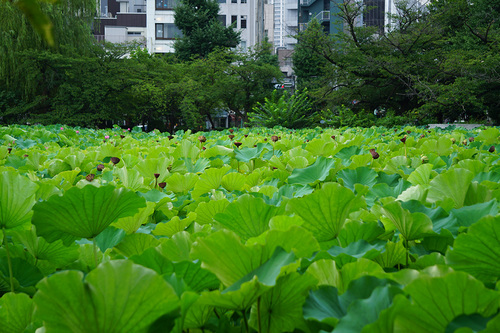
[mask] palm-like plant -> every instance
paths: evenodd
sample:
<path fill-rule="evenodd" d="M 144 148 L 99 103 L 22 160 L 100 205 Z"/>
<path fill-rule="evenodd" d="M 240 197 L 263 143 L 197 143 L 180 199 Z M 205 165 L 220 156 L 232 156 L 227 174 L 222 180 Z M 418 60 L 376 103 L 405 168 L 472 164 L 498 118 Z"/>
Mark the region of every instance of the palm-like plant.
<path fill-rule="evenodd" d="M 311 123 L 312 116 L 311 112 L 312 108 L 312 104 L 307 94 L 307 88 L 290 95 L 286 90 L 280 95 L 278 90 L 274 90 L 270 98 L 265 98 L 264 104 L 257 102 L 257 106 L 253 108 L 253 112 L 249 116 L 249 120 L 251 125 L 268 127 L 281 126 L 288 128 L 301 128 L 309 126 Z"/>

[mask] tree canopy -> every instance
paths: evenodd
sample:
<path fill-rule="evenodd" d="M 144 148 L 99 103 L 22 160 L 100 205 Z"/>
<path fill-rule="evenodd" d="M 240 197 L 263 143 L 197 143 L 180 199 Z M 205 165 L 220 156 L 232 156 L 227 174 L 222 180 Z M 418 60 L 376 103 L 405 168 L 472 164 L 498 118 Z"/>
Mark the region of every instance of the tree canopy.
<path fill-rule="evenodd" d="M 420 122 L 466 120 L 483 120 L 489 117 L 500 121 L 500 67 L 499 43 L 500 39 L 500 1 L 481 0 L 477 1 L 461 0 L 432 1 L 426 8 L 415 1 L 400 1 L 396 3 L 397 9 L 396 14 L 390 17 L 390 23 L 382 34 L 374 27 L 368 27 L 357 24 L 365 9 L 362 1 L 345 1 L 339 4 L 339 19 L 345 30 L 333 35 L 325 35 L 318 25 L 310 24 L 307 30 L 299 35 L 298 54 L 294 60 L 300 83 L 308 79 L 305 74 L 311 61 L 302 61 L 299 56 L 306 51 L 318 56 L 316 70 L 321 70 L 322 85 L 315 87 L 309 87 L 315 96 L 327 102 L 331 107 L 342 104 L 351 105 L 355 112 L 379 110 L 389 110 L 397 115 L 409 115 Z"/>

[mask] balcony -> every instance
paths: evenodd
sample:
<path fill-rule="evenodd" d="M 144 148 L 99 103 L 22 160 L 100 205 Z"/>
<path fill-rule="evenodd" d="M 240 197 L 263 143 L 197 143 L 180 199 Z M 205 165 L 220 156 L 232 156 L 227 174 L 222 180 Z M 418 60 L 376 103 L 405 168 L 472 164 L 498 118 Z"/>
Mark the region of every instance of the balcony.
<path fill-rule="evenodd" d="M 323 22 L 330 21 L 330 11 L 322 11 L 318 13 L 318 14 L 311 18 L 311 20 L 314 19 L 318 20 L 319 22 Z"/>
<path fill-rule="evenodd" d="M 303 6 L 309 6 L 317 0 L 300 0 L 300 5 Z"/>

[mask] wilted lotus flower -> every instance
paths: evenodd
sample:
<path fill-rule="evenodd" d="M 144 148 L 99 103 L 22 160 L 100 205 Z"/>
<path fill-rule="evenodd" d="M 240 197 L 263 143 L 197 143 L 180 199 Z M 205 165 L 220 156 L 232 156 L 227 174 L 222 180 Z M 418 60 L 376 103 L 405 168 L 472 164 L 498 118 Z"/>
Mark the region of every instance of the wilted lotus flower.
<path fill-rule="evenodd" d="M 166 186 L 166 182 L 161 182 L 157 185 L 162 189 L 164 189 Z"/>
<path fill-rule="evenodd" d="M 229 129 L 229 132 L 232 133 L 235 131 L 233 129 Z"/>
<path fill-rule="evenodd" d="M 469 142 L 473 142 L 474 140 L 474 138 L 473 137 L 469 137 Z"/>
<path fill-rule="evenodd" d="M 244 137 L 247 138 L 248 136 L 248 134 L 245 134 Z"/>
<path fill-rule="evenodd" d="M 421 159 L 422 164 L 425 164 L 429 162 L 429 158 L 426 156 L 422 156 Z"/>
<path fill-rule="evenodd" d="M 333 135 L 331 137 L 334 141 L 336 137 L 337 136 Z"/>
<path fill-rule="evenodd" d="M 493 153 L 495 150 L 495 146 L 491 146 L 488 151 L 491 153 Z"/>
<path fill-rule="evenodd" d="M 237 147 L 241 146 L 242 143 L 240 142 L 234 142 L 234 145 Z"/>
<path fill-rule="evenodd" d="M 406 136 L 402 138 L 401 137 L 400 141 L 405 144 L 406 140 Z"/>
<path fill-rule="evenodd" d="M 111 162 L 115 165 L 119 163 L 120 161 L 121 160 L 117 157 L 111 157 Z"/>
<path fill-rule="evenodd" d="M 451 140 L 452 144 L 455 144 L 456 143 L 456 139 L 454 138 L 449 139 Z"/>
<path fill-rule="evenodd" d="M 373 159 L 378 159 L 380 156 L 376 151 L 375 149 L 371 149 L 369 150 L 371 154 Z"/>
<path fill-rule="evenodd" d="M 124 135 L 120 135 L 121 140 L 122 139 L 126 137 Z"/>
<path fill-rule="evenodd" d="M 8 149 L 7 147 L 8 150 L 9 155 L 10 154 L 12 150 L 12 148 L 10 147 Z"/>
<path fill-rule="evenodd" d="M 100 165 L 97 165 L 96 169 L 98 170 L 96 171 L 104 171 L 102 170 L 106 167 L 102 164 L 98 164 Z"/>
<path fill-rule="evenodd" d="M 463 145 L 467 145 L 467 140 L 463 140 L 462 143 Z"/>
<path fill-rule="evenodd" d="M 278 136 L 274 135 L 272 137 L 271 135 L 271 139 L 273 142 L 277 142 L 279 140 Z"/>
<path fill-rule="evenodd" d="M 231 134 L 230 133 L 229 137 L 232 141 L 235 136 Z"/>
<path fill-rule="evenodd" d="M 397 129 L 394 129 L 395 134 L 397 131 Z"/>
<path fill-rule="evenodd" d="M 94 174 L 89 174 L 86 176 L 86 180 L 90 182 L 94 180 L 95 176 Z"/>
<path fill-rule="evenodd" d="M 156 179 L 159 178 L 160 174 L 158 173 L 154 173 L 154 176 Z"/>
<path fill-rule="evenodd" d="M 425 136 L 423 133 L 420 137 L 420 138 L 424 138 Z"/>
<path fill-rule="evenodd" d="M 26 154 L 22 156 L 25 158 L 30 157 L 28 156 L 30 155 Z"/>
<path fill-rule="evenodd" d="M 203 145 L 202 150 L 206 150 L 206 147 L 204 146 Z"/>
<path fill-rule="evenodd" d="M 172 140 L 174 137 L 171 135 L 169 135 L 168 138 L 170 140 Z"/>
<path fill-rule="evenodd" d="M 207 140 L 205 136 L 201 135 L 198 137 L 198 139 L 200 142 L 201 143 L 207 142 L 205 141 Z"/>

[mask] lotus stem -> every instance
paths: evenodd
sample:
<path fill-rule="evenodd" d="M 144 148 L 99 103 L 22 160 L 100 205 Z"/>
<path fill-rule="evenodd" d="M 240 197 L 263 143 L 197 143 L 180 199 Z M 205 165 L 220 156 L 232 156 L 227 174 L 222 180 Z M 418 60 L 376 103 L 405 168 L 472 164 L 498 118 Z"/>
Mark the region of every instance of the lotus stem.
<path fill-rule="evenodd" d="M 261 323 L 261 303 L 260 305 L 261 301 L 261 297 L 258 297 L 257 303 L 257 307 L 258 323 L 258 331 L 259 333 L 262 332 Z"/>
<path fill-rule="evenodd" d="M 242 313 L 245 326 L 246 332 L 248 333 L 249 331 L 248 323 L 246 313 L 245 309 L 244 311 L 243 309 Z"/>
<path fill-rule="evenodd" d="M 3 236 L 4 244 L 6 250 L 8 265 L 9 274 L 9 278 L 11 290 L 11 292 L 15 292 L 13 277 L 12 263 L 10 255 L 10 253 L 8 245 L 7 236 L 5 227 L 2 228 L 3 232 Z"/>
<path fill-rule="evenodd" d="M 96 241 L 94 236 L 93 241 L 93 253 L 94 259 L 95 267 L 96 269 L 98 265 L 97 252 L 97 246 Z"/>
<path fill-rule="evenodd" d="M 406 247 L 406 266 L 408 269 L 409 263 L 409 244 L 408 240 L 405 239 Z"/>

